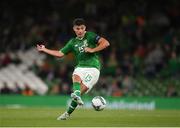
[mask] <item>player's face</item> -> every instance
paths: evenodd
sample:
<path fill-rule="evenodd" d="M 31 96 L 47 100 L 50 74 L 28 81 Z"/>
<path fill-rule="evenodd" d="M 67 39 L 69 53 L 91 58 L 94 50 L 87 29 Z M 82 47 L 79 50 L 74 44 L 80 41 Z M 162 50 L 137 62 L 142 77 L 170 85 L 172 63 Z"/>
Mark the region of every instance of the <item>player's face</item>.
<path fill-rule="evenodd" d="M 76 36 L 81 38 L 84 37 L 85 33 L 86 27 L 85 25 L 78 25 L 80 26 L 76 25 L 73 27 L 74 33 L 75 31 Z"/>

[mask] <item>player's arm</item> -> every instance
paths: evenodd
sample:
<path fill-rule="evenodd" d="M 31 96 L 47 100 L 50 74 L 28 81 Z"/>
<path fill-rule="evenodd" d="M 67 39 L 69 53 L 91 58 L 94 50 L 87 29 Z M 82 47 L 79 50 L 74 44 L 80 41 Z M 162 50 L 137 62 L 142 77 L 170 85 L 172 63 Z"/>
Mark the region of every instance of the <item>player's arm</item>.
<path fill-rule="evenodd" d="M 93 53 L 96 52 L 100 51 L 108 47 L 110 44 L 105 38 L 101 37 L 98 41 L 98 46 L 94 48 L 85 47 L 87 48 L 85 48 L 85 52 Z"/>
<path fill-rule="evenodd" d="M 60 58 L 64 56 L 64 53 L 60 52 L 62 51 L 55 50 L 51 50 L 46 48 L 45 45 L 37 45 L 37 49 L 38 51 L 46 53 L 53 56 L 58 57 Z"/>

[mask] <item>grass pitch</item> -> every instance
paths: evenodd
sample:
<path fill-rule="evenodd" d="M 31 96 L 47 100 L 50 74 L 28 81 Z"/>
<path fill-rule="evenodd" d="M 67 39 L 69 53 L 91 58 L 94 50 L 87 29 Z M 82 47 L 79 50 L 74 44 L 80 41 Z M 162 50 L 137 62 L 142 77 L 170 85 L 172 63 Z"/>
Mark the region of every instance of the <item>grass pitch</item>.
<path fill-rule="evenodd" d="M 176 110 L 164 110 L 146 111 L 124 110 L 104 110 L 99 112 L 95 111 L 92 109 L 77 109 L 71 116 L 68 120 L 61 121 L 57 121 L 56 119 L 59 115 L 65 111 L 65 108 L 42 108 L 38 107 L 28 108 L 18 108 L 20 109 L 0 107 L 0 127 L 9 126 L 14 126 L 18 127 L 22 126 L 27 127 L 31 126 L 32 127 L 38 126 L 39 127 L 73 127 L 127 127 L 135 126 L 138 127 L 142 126 L 149 127 L 147 126 L 165 127 L 180 126 L 180 111 Z"/>

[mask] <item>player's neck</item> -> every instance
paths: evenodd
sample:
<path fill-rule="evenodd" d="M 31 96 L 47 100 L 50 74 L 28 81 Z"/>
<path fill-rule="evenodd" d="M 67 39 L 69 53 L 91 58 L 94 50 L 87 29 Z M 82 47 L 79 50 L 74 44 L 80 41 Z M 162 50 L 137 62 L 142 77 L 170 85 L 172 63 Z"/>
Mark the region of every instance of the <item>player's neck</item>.
<path fill-rule="evenodd" d="M 78 36 L 75 38 L 81 40 L 85 37 L 86 31 L 85 31 L 84 35 L 82 37 L 78 37 Z"/>

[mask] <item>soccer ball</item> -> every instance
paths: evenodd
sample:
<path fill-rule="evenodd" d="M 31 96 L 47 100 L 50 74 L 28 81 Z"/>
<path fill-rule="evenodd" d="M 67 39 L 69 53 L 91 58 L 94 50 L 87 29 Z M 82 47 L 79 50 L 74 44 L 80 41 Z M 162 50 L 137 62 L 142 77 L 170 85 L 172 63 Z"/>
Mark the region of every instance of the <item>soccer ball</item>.
<path fill-rule="evenodd" d="M 106 106 L 106 100 L 101 96 L 97 96 L 92 99 L 92 104 L 93 108 L 97 111 L 99 111 L 103 110 Z"/>

